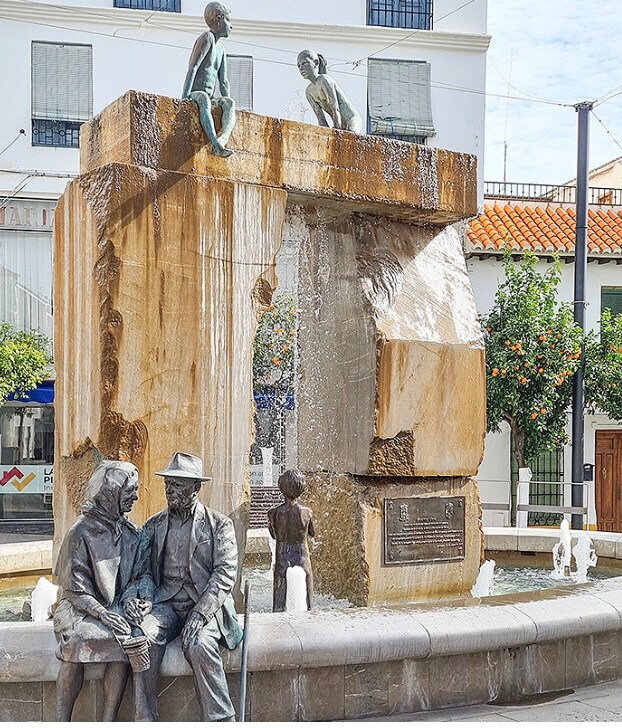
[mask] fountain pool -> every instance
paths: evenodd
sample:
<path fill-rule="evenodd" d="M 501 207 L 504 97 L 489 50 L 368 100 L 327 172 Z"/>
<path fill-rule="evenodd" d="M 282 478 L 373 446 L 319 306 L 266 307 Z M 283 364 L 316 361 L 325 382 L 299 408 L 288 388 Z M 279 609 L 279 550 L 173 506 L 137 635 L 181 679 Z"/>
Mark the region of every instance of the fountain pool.
<path fill-rule="evenodd" d="M 493 596 L 535 591 L 565 586 L 576 585 L 574 579 L 555 576 L 551 567 L 541 563 L 524 564 L 518 557 L 516 562 L 505 560 L 495 566 Z M 29 615 L 23 612 L 24 601 L 28 599 L 40 576 L 40 574 L 28 576 L 0 578 L 0 622 L 10 622 L 29 621 Z M 271 613 L 272 595 L 272 574 L 270 568 L 243 568 L 242 580 L 250 580 L 252 584 L 252 612 Z M 588 582 L 595 582 L 622 575 L 622 565 L 605 559 L 607 563 L 589 571 Z M 352 606 L 348 601 L 320 594 L 315 594 L 314 611 L 321 611 L 348 608 Z"/>

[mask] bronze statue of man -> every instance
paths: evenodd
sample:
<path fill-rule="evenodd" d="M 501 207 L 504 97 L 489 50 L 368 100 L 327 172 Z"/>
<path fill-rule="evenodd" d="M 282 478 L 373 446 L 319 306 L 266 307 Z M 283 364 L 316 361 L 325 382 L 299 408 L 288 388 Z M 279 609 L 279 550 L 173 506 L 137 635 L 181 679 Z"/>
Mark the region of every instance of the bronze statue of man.
<path fill-rule="evenodd" d="M 226 157 L 232 155 L 232 150 L 225 147 L 235 123 L 235 102 L 229 95 L 229 82 L 227 76 L 226 54 L 220 39 L 228 37 L 232 28 L 230 10 L 220 2 L 211 2 L 205 7 L 204 17 L 209 29 L 198 38 L 193 48 L 182 93 L 182 98 L 192 99 L 198 107 L 201 124 L 211 144 L 213 152 L 216 156 Z M 218 105 L 222 109 L 221 132 L 217 136 L 212 115 L 212 105 Z M 215 96 L 217 82 L 220 86 L 221 97 Z"/>
<path fill-rule="evenodd" d="M 148 520 L 143 529 L 148 540 L 151 583 L 150 608 L 139 626 L 151 641 L 149 669 L 139 675 L 144 681 L 145 705 L 141 706 L 143 720 L 157 720 L 157 687 L 158 675 L 166 644 L 180 635 L 183 652 L 193 671 L 195 687 L 203 721 L 234 721 L 236 716 L 228 692 L 226 678 L 219 649 L 220 644 L 234 650 L 242 638 L 231 593 L 237 577 L 237 548 L 233 524 L 229 518 L 202 505 L 197 499 L 202 483 L 212 480 L 203 474 L 201 458 L 177 451 L 166 468 L 156 474 L 163 477 L 168 507 Z"/>

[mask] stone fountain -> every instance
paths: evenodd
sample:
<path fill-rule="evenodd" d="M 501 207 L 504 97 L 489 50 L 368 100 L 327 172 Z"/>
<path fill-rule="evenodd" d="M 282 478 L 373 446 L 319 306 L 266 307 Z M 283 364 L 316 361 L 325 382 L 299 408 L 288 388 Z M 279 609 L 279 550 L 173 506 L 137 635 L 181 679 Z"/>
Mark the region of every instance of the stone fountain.
<path fill-rule="evenodd" d="M 213 156 L 205 145 L 194 104 L 130 91 L 81 129 L 81 173 L 60 199 L 55 215 L 55 361 L 57 369 L 55 533 L 59 539 L 76 516 L 85 485 L 100 453 L 110 459 L 129 459 L 138 466 L 143 482 L 133 517 L 140 522 L 165 505 L 154 474 L 177 448 L 198 453 L 215 480 L 204 496 L 210 506 L 235 517 L 240 536 L 244 533 L 249 501 L 248 453 L 252 440 L 252 347 L 257 318 L 276 285 L 275 258 L 284 239 L 297 245 L 300 381 L 297 394 L 298 465 L 306 474 L 319 538 L 313 556 L 318 590 L 363 605 L 406 602 L 438 595 L 468 595 L 483 557 L 479 498 L 474 476 L 482 456 L 485 427 L 484 350 L 459 236 L 452 225 L 476 213 L 475 160 L 472 156 L 240 112 L 229 146 L 235 153 L 227 160 Z"/>

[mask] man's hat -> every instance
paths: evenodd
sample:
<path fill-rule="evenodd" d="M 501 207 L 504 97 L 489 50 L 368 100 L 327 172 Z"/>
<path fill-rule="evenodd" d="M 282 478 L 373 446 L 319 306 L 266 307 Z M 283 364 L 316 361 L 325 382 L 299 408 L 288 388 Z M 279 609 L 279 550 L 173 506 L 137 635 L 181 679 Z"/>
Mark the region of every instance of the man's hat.
<path fill-rule="evenodd" d="M 211 477 L 202 474 L 203 467 L 201 458 L 190 454 L 179 452 L 175 452 L 165 470 L 156 473 L 156 475 L 164 477 L 184 478 L 188 479 L 204 481 L 212 481 Z"/>

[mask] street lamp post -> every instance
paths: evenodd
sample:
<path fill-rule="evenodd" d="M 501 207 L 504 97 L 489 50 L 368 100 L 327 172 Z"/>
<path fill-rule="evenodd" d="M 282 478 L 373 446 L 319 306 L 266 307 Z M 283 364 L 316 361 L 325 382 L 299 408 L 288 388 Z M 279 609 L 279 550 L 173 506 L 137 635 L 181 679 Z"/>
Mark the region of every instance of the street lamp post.
<path fill-rule="evenodd" d="M 576 197 L 576 223 L 574 285 L 574 319 L 584 332 L 585 327 L 587 247 L 588 209 L 588 176 L 589 116 L 593 106 L 593 102 L 581 102 L 575 106 L 578 116 L 578 135 Z M 584 355 L 582 346 L 580 364 L 573 378 L 572 419 L 572 507 L 583 507 L 584 443 Z M 572 529 L 583 529 L 583 519 L 582 514 L 572 513 Z"/>

